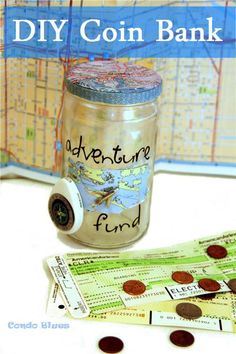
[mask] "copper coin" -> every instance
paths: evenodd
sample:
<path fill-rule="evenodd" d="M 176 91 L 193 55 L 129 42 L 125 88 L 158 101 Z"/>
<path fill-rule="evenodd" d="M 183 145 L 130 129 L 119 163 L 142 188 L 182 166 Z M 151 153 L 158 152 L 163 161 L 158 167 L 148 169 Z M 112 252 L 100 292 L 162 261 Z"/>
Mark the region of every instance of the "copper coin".
<path fill-rule="evenodd" d="M 202 312 L 201 308 L 194 304 L 185 302 L 187 303 L 179 303 L 176 307 L 176 311 L 178 315 L 186 319 L 188 319 L 192 320 L 200 318 L 202 316 Z"/>
<path fill-rule="evenodd" d="M 146 289 L 146 286 L 141 281 L 137 280 L 127 280 L 123 285 L 123 290 L 127 293 L 131 295 L 139 295 L 144 293 Z"/>
<path fill-rule="evenodd" d="M 190 332 L 183 330 L 176 330 L 170 334 L 170 341 L 175 345 L 181 347 L 186 347 L 191 346 L 194 342 L 194 337 Z"/>
<path fill-rule="evenodd" d="M 214 293 L 210 293 L 208 294 L 204 294 L 196 296 L 202 300 L 211 300 L 215 298 L 216 296 L 216 294 Z"/>
<path fill-rule="evenodd" d="M 226 248 L 222 247 L 224 246 L 216 245 L 212 245 L 207 248 L 207 254 L 211 257 L 217 259 L 221 259 L 226 257 L 227 256 L 227 252 Z"/>
<path fill-rule="evenodd" d="M 182 284 L 187 284 L 192 283 L 194 279 L 192 275 L 190 273 L 183 271 L 177 271 L 172 273 L 172 279 L 176 282 Z"/>
<path fill-rule="evenodd" d="M 100 339 L 98 345 L 101 350 L 106 353 L 118 353 L 123 349 L 124 345 L 121 339 L 118 338 L 113 336 L 108 336 L 106 337 L 102 337 L 104 338 Z"/>
<path fill-rule="evenodd" d="M 236 294 L 236 278 L 232 279 L 228 282 L 228 285 L 232 292 Z"/>
<path fill-rule="evenodd" d="M 216 291 L 220 290 L 221 286 L 218 282 L 212 279 L 207 278 L 203 278 L 198 281 L 198 285 L 203 289 L 207 291 Z"/>

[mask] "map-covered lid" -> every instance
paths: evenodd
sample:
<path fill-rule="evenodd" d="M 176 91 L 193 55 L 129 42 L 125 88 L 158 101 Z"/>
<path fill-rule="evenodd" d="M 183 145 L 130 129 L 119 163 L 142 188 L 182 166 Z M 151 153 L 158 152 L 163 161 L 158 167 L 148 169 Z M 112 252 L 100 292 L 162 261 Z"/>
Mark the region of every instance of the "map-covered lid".
<path fill-rule="evenodd" d="M 69 92 L 88 100 L 112 104 L 133 104 L 142 103 L 154 100 L 161 92 L 161 85 L 162 81 L 160 76 L 156 72 L 145 67 L 130 63 L 126 63 L 109 60 L 88 62 L 76 65 L 70 68 L 65 79 L 66 86 Z"/>

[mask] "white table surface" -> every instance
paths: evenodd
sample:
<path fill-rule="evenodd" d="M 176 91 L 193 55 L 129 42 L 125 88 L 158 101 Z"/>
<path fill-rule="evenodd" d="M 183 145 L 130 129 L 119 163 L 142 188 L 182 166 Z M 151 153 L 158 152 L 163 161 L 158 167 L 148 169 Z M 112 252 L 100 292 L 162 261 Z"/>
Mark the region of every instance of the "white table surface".
<path fill-rule="evenodd" d="M 28 354 L 58 353 L 94 354 L 102 352 L 97 348 L 97 341 L 104 336 L 111 335 L 120 337 L 125 345 L 122 354 L 166 354 L 186 352 L 192 354 L 235 352 L 236 344 L 236 334 L 231 334 L 197 330 L 191 330 L 195 337 L 195 344 L 188 348 L 179 348 L 170 343 L 168 336 L 175 328 L 163 327 L 119 324 L 90 321 L 50 318 L 46 313 L 46 309 L 49 281 L 49 275 L 43 265 L 43 260 L 52 254 L 78 251 L 87 249 L 68 237 L 58 237 L 57 233 L 48 216 L 47 207 L 48 198 L 51 186 L 42 183 L 21 179 L 1 180 L 0 198 L 1 218 L 1 279 L 0 354 L 13 354 L 17 353 Z M 128 248 L 131 250 L 161 247 L 230 230 L 236 229 L 236 179 L 198 176 L 188 176 L 161 173 L 155 176 L 151 217 L 151 223 L 147 234 L 139 242 Z M 35 329 L 8 329 L 9 322 L 20 323 L 27 323 L 31 321 L 38 324 L 39 328 Z M 49 321 L 53 323 L 69 323 L 69 329 L 41 329 L 39 324 L 44 321 Z"/>

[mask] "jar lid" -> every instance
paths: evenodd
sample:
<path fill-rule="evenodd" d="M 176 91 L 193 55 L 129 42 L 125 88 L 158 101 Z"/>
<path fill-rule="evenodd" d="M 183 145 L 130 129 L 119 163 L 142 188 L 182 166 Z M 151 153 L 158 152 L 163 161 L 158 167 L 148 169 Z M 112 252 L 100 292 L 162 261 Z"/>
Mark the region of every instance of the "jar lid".
<path fill-rule="evenodd" d="M 156 72 L 145 67 L 130 63 L 126 63 L 109 60 L 104 60 L 102 61 L 98 61 L 88 62 L 76 65 L 70 68 L 66 76 L 65 81 L 66 86 L 69 92 L 85 99 L 92 101 L 114 104 L 120 104 L 124 105 L 129 104 L 134 104 L 147 102 L 155 99 L 161 92 L 161 85 L 162 81 L 160 76 Z"/>

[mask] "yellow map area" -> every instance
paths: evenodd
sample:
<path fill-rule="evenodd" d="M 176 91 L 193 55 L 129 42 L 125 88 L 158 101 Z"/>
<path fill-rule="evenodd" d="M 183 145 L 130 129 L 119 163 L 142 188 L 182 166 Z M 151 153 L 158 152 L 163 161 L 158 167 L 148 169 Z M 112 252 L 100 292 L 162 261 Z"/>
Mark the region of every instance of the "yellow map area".
<path fill-rule="evenodd" d="M 127 169 L 122 171 L 121 174 L 122 177 L 127 177 L 131 175 L 137 176 L 144 173 L 146 170 L 147 166 L 145 165 L 132 169 Z"/>
<path fill-rule="evenodd" d="M 164 162 L 168 165 L 184 166 L 191 165 L 199 166 L 201 173 L 206 166 L 215 166 L 215 173 L 221 173 L 220 166 L 225 168 L 223 173 L 227 174 L 226 169 L 230 169 L 230 174 L 236 174 L 236 107 L 235 103 L 236 91 L 235 79 L 236 75 L 236 59 L 216 59 L 212 58 L 196 59 L 161 59 L 134 60 L 139 64 L 143 65 L 158 71 L 163 79 L 163 91 L 158 101 L 159 105 L 159 119 L 160 125 L 156 153 L 157 167 L 159 162 Z M 3 22 L 4 1 L 2 1 L 0 28 L 1 38 L 0 78 L 2 87 L 0 117 L 1 132 L 0 139 L 0 162 L 2 174 L 13 172 L 35 178 L 49 181 L 51 177 L 60 175 L 62 170 L 61 133 L 62 128 L 60 119 L 63 99 L 63 77 L 68 63 L 61 59 L 4 59 Z M 166 1 L 123 1 L 119 0 L 95 1 L 73 1 L 69 0 L 53 1 L 39 1 L 7 0 L 4 5 L 50 6 L 99 6 L 120 5 L 147 6 L 154 5 L 191 6 L 207 5 L 211 6 L 211 2 L 201 1 L 176 2 Z M 216 1 L 220 5 L 225 6 L 227 1 Z M 134 61 L 131 57 L 124 60 Z M 81 59 L 73 62 L 79 62 L 86 59 Z M 229 6 L 234 4 L 230 1 Z"/>

